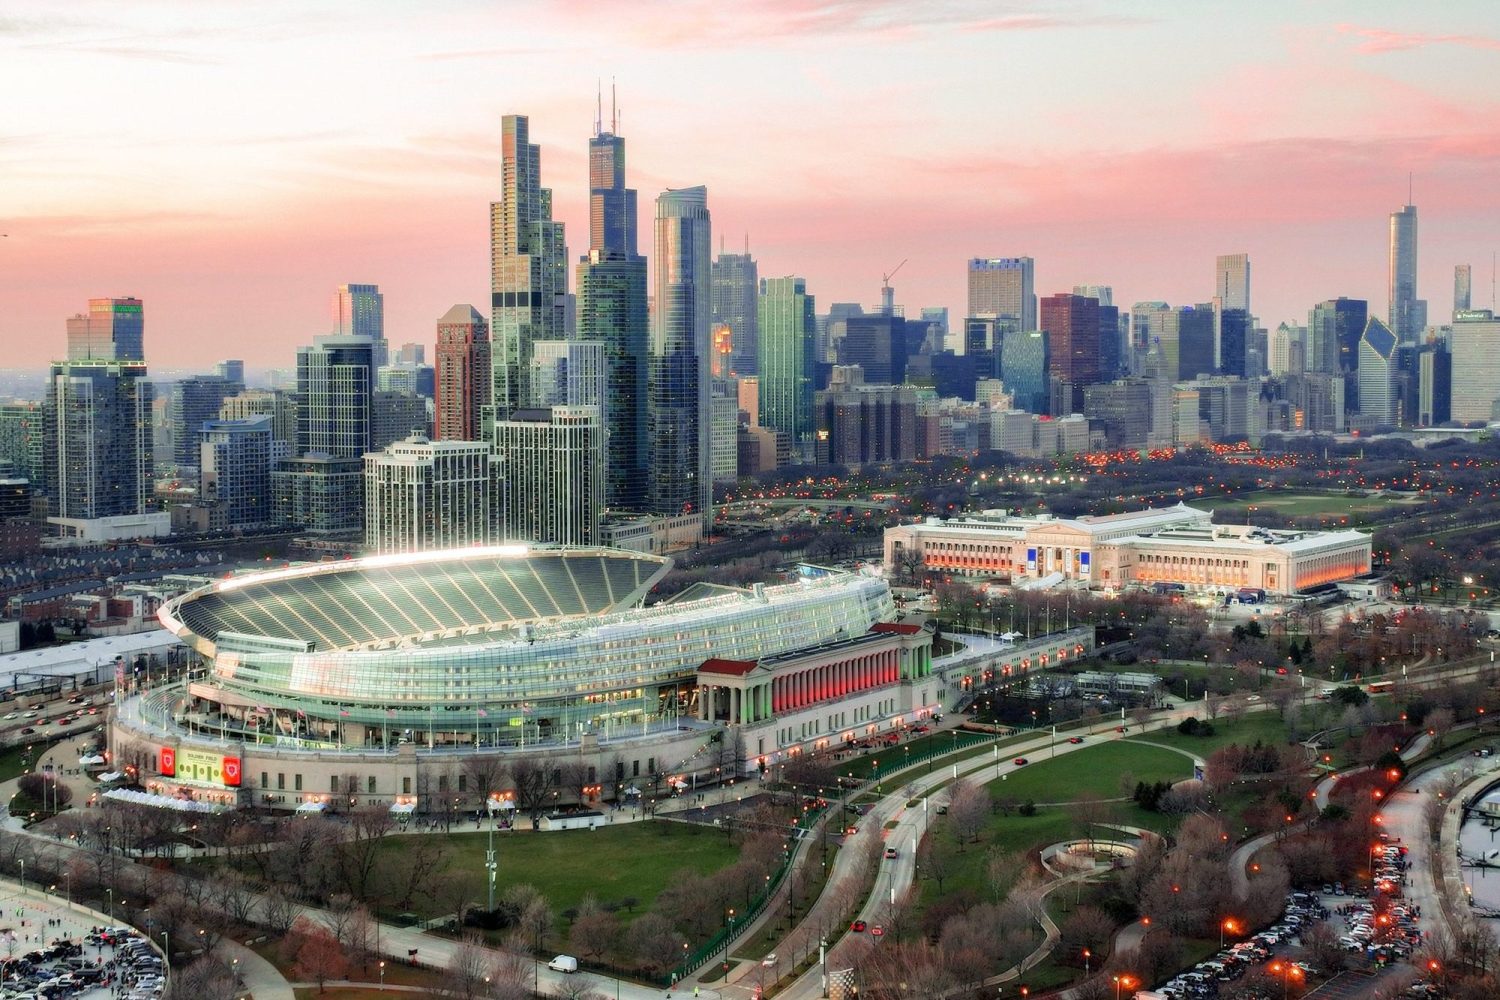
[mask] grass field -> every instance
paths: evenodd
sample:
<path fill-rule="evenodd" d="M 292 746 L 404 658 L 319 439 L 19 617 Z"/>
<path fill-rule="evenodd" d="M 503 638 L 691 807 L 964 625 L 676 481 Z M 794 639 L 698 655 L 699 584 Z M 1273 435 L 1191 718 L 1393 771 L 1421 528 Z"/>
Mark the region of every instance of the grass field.
<path fill-rule="evenodd" d="M 1192 762 L 1184 755 L 1171 750 L 1120 741 L 1114 741 L 1070 752 L 1049 760 L 1042 751 L 1031 757 L 1032 763 L 1002 778 L 988 781 L 988 788 L 992 796 L 1040 802 L 1069 802 L 1091 795 L 1110 799 L 1129 794 L 1120 788 L 1121 775 L 1128 773 L 1137 781 L 1152 782 L 1181 780 L 1192 776 Z"/>
<path fill-rule="evenodd" d="M 736 850 L 728 836 L 704 827 L 672 822 L 652 822 L 538 834 L 523 832 L 499 834 L 495 839 L 501 884 L 528 883 L 540 890 L 557 913 L 575 906 L 590 893 L 602 903 L 617 902 L 631 896 L 638 901 L 633 914 L 622 910 L 619 915 L 623 924 L 645 910 L 680 869 L 709 873 L 728 866 L 737 858 Z M 475 872 L 477 879 L 483 871 L 488 834 L 468 833 L 438 837 L 446 849 L 448 868 Z M 390 837 L 380 845 L 384 853 L 401 851 L 405 837 Z M 415 909 L 422 916 L 438 915 L 429 902 Z"/>
<path fill-rule="evenodd" d="M 30 750 L 24 745 L 0 753 L 0 781 L 7 781 L 18 777 L 35 764 L 38 759 L 47 753 L 55 743 L 62 742 L 62 738 L 42 741 L 30 745 Z M 23 764 L 23 760 L 30 760 L 29 764 Z"/>
<path fill-rule="evenodd" d="M 835 764 L 838 774 L 862 779 L 873 777 L 878 773 L 887 774 L 905 767 L 910 760 L 934 751 L 943 752 L 972 748 L 970 753 L 948 758 L 949 761 L 963 760 L 980 752 L 988 752 L 994 741 L 991 735 L 952 730 L 919 737 L 902 744 L 848 758 Z"/>
<path fill-rule="evenodd" d="M 1259 740 L 1263 743 L 1279 745 L 1287 743 L 1286 730 L 1278 714 L 1272 710 L 1246 714 L 1237 721 L 1226 720 L 1222 715 L 1214 724 L 1215 733 L 1208 737 L 1182 735 L 1174 727 L 1129 737 L 1126 739 L 1157 743 L 1178 748 L 1202 758 L 1225 746 L 1233 744 L 1250 745 Z"/>
<path fill-rule="evenodd" d="M 1393 505 L 1420 505 L 1422 501 L 1384 496 L 1366 496 L 1284 490 L 1269 491 L 1259 490 L 1228 497 L 1218 497 L 1190 500 L 1191 505 L 1209 508 L 1235 507 L 1239 508 L 1254 507 L 1259 510 L 1271 510 L 1290 516 L 1312 516 L 1332 518 L 1348 518 L 1357 521 L 1364 515 L 1389 509 Z"/>

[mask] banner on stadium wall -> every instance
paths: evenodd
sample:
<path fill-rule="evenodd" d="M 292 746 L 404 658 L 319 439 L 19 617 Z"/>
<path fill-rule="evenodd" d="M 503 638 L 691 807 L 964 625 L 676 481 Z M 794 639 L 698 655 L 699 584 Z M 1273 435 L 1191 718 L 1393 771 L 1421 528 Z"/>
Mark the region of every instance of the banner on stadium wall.
<path fill-rule="evenodd" d="M 183 779 L 238 788 L 241 782 L 241 762 L 239 758 L 227 756 L 208 751 L 182 749 L 176 756 L 176 776 Z"/>
<path fill-rule="evenodd" d="M 176 772 L 176 751 L 170 747 L 161 747 L 159 754 L 159 773 L 165 776 L 175 776 Z"/>

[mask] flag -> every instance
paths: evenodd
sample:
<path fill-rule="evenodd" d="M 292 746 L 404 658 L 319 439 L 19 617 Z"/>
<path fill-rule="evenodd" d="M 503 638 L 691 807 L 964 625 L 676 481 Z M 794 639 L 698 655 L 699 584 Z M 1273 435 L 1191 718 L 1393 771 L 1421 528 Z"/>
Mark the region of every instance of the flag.
<path fill-rule="evenodd" d="M 296 711 L 296 715 L 301 718 L 306 718 L 305 710 L 297 709 Z"/>
<path fill-rule="evenodd" d="M 477 715 L 482 718 L 487 717 L 488 713 L 484 709 L 480 709 L 477 711 Z"/>
<path fill-rule="evenodd" d="M 386 709 L 386 716 L 390 718 L 396 718 L 396 711 L 393 709 Z"/>
<path fill-rule="evenodd" d="M 340 709 L 339 713 L 341 717 L 342 716 L 347 717 L 350 715 L 349 711 L 342 709 Z"/>

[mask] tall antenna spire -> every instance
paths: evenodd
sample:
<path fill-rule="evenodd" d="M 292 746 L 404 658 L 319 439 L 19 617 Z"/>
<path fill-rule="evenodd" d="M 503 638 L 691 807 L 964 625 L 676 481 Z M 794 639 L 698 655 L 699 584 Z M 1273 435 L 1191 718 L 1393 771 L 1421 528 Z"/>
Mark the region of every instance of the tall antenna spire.
<path fill-rule="evenodd" d="M 1409 172 L 1408 179 L 1408 199 L 1407 203 L 1409 207 L 1413 201 L 1413 176 L 1412 172 Z"/>
<path fill-rule="evenodd" d="M 597 137 L 602 131 L 602 80 L 596 79 L 596 117 L 594 125 L 594 133 Z"/>
<path fill-rule="evenodd" d="M 745 240 L 744 244 L 745 250 L 745 255 L 748 256 L 749 254 L 749 242 L 748 231 L 746 231 L 745 236 Z"/>
<path fill-rule="evenodd" d="M 611 134 L 618 135 L 618 115 L 616 95 L 616 88 L 613 76 L 611 85 L 612 99 Z"/>

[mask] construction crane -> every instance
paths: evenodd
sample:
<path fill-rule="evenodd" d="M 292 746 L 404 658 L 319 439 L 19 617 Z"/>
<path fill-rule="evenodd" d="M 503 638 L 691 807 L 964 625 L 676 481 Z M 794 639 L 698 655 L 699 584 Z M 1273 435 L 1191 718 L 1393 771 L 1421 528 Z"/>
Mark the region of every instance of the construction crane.
<path fill-rule="evenodd" d="M 889 282 L 900 270 L 909 259 L 904 259 L 890 272 L 883 275 L 882 302 L 882 315 L 892 315 L 894 310 L 893 297 L 893 290 Z"/>

